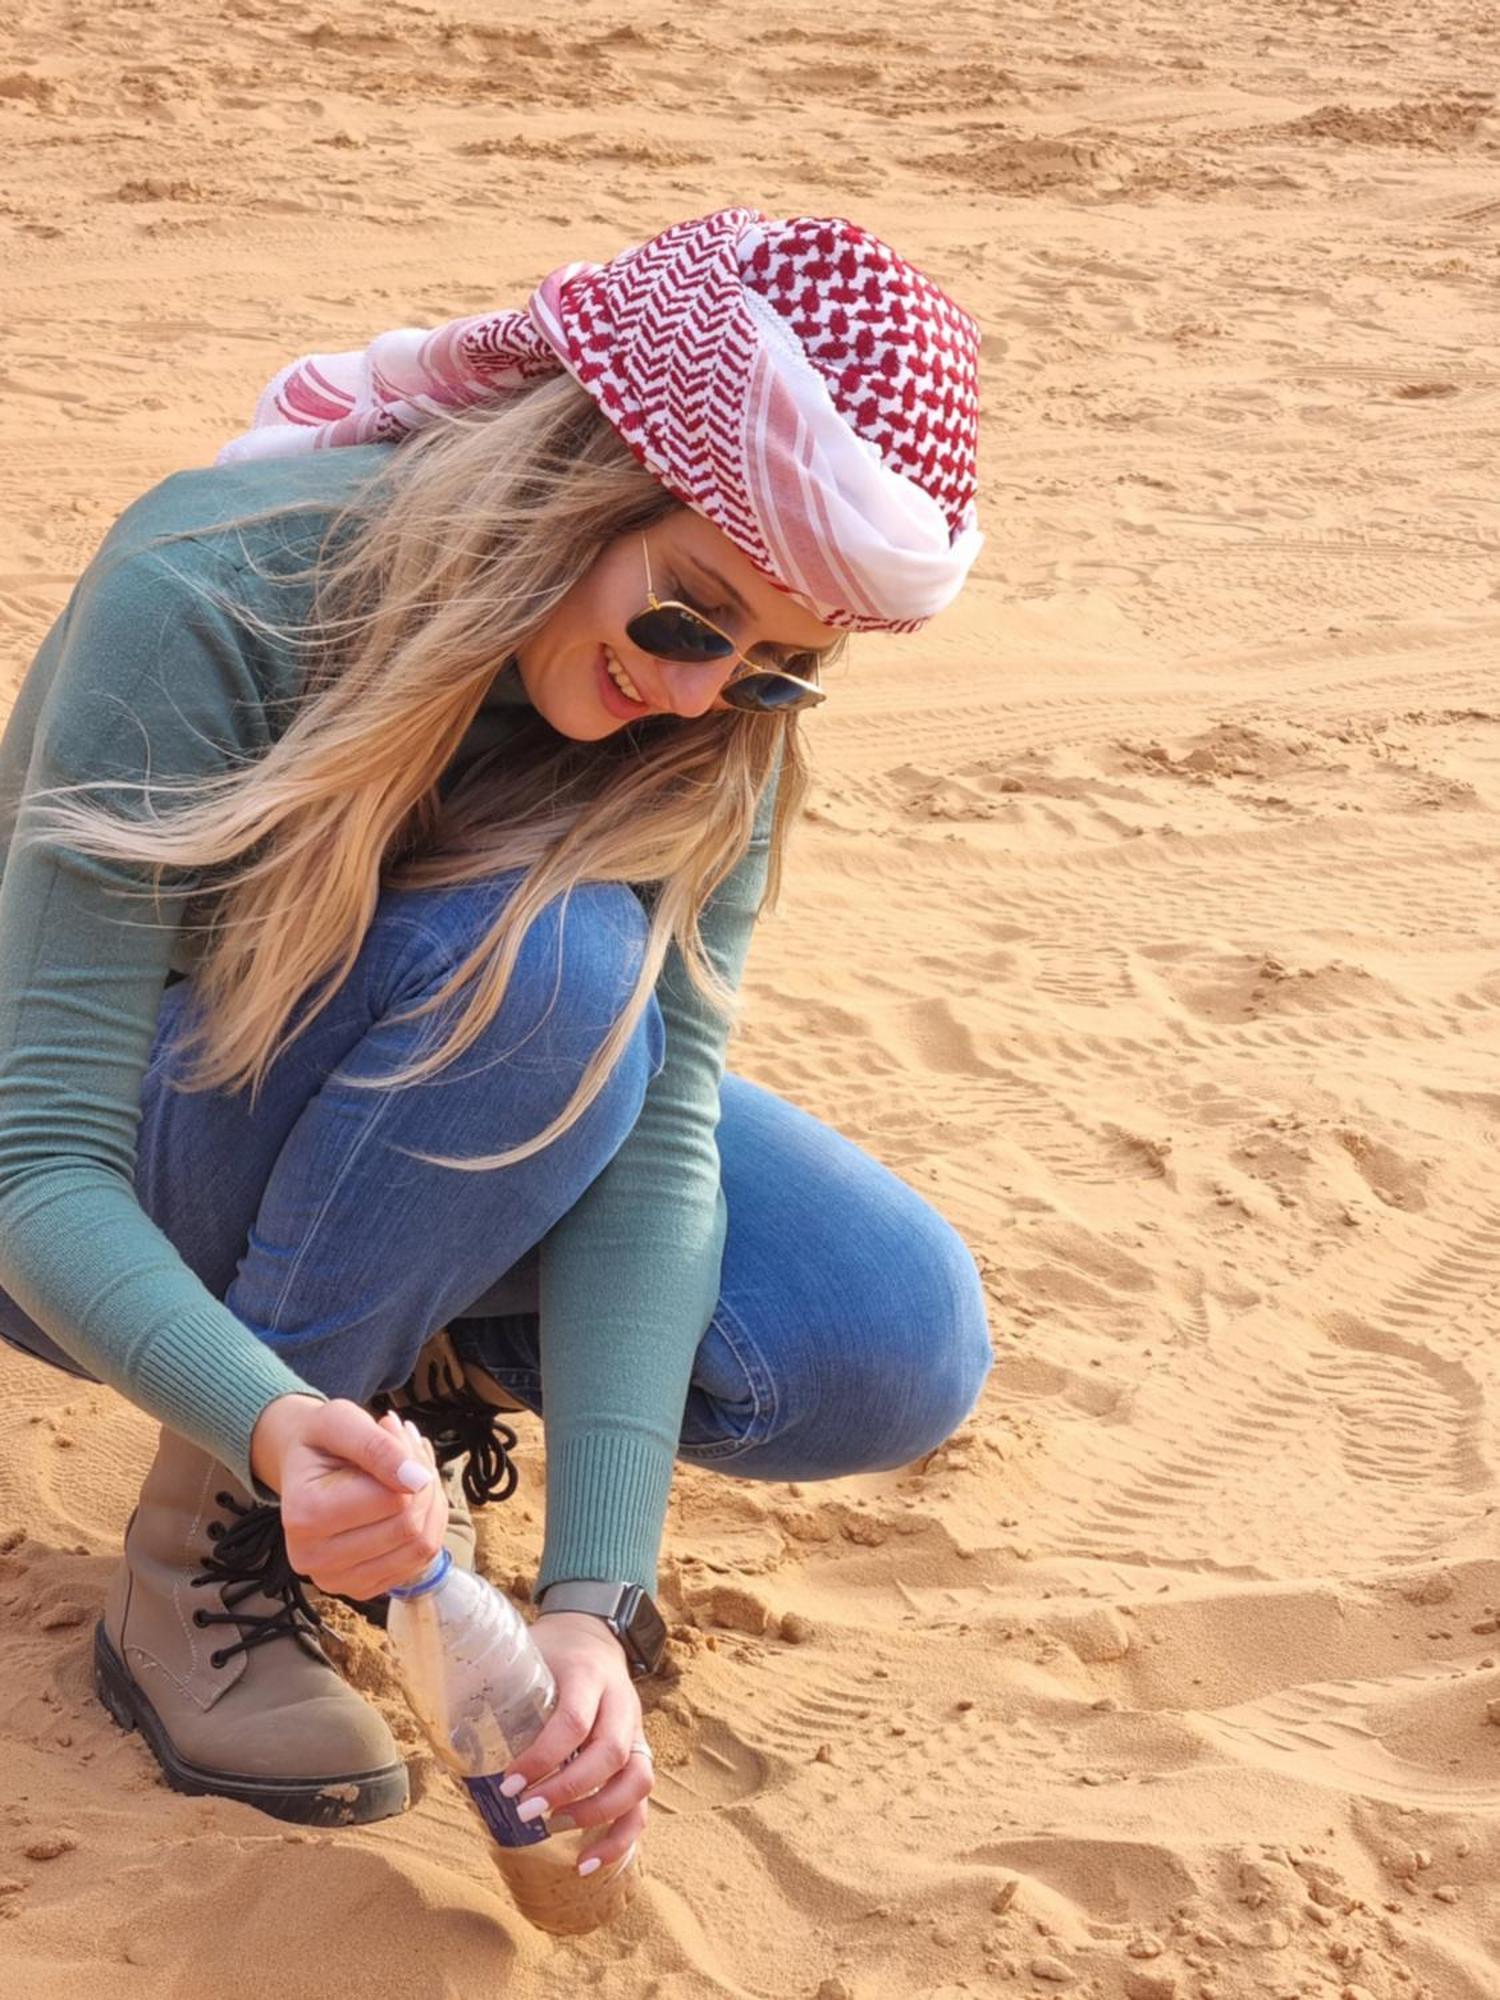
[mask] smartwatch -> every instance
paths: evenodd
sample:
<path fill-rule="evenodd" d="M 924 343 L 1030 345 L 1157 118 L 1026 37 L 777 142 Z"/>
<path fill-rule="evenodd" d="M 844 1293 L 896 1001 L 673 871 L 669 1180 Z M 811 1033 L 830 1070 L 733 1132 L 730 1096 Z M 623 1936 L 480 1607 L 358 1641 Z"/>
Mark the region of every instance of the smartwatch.
<path fill-rule="evenodd" d="M 633 1679 L 654 1673 L 660 1662 L 666 1641 L 666 1626 L 651 1597 L 640 1585 L 596 1580 L 574 1580 L 552 1583 L 542 1594 L 537 1615 L 542 1616 L 562 1612 L 582 1612 L 602 1618 L 624 1648 Z"/>

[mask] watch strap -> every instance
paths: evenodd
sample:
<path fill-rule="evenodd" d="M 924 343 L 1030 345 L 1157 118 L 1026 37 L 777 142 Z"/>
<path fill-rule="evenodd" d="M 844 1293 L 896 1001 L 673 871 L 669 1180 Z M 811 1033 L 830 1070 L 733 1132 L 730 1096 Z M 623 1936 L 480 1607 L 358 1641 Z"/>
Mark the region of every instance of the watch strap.
<path fill-rule="evenodd" d="M 613 1624 L 626 1608 L 633 1586 L 623 1583 L 598 1580 L 572 1580 L 552 1583 L 542 1595 L 539 1606 L 540 1612 L 579 1611 L 601 1616 Z"/>
<path fill-rule="evenodd" d="M 540 1596 L 538 1616 L 562 1612 L 577 1612 L 602 1617 L 624 1648 L 634 1676 L 639 1677 L 653 1672 L 659 1663 L 665 1631 L 653 1601 L 640 1585 L 615 1581 L 580 1579 L 554 1582 Z M 649 1633 L 650 1644 L 642 1645 Z"/>

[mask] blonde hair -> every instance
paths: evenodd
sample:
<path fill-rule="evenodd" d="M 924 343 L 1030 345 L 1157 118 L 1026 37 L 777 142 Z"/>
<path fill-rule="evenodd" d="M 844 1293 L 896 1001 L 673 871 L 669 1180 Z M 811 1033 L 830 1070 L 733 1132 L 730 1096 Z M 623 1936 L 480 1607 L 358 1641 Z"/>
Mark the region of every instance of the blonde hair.
<path fill-rule="evenodd" d="M 767 902 L 778 890 L 785 837 L 808 781 L 795 718 L 729 711 L 642 725 L 584 745 L 525 715 L 502 765 L 483 757 L 440 799 L 438 783 L 498 672 L 617 535 L 650 525 L 679 503 L 638 463 L 583 389 L 564 375 L 531 385 L 497 407 L 444 419 L 404 442 L 329 524 L 311 568 L 312 610 L 301 629 L 287 633 L 241 604 L 219 600 L 246 623 L 306 652 L 309 664 L 295 718 L 265 752 L 234 769 L 173 784 L 143 781 L 144 820 L 71 800 L 72 793 L 119 788 L 114 780 L 54 788 L 44 794 L 46 832 L 89 854 L 148 865 L 154 897 L 169 870 L 214 869 L 212 919 L 194 972 L 195 1020 L 184 1047 L 200 1057 L 184 1089 L 249 1088 L 252 1108 L 274 1060 L 333 998 L 356 961 L 382 889 L 439 887 L 522 869 L 515 893 L 442 987 L 397 1019 L 418 1019 L 472 987 L 448 1041 L 389 1077 L 346 1079 L 368 1089 L 415 1085 L 469 1048 L 500 1009 L 527 933 L 546 906 L 586 881 L 653 886 L 644 956 L 629 1000 L 587 1065 L 570 1101 L 546 1128 L 504 1154 L 430 1162 L 477 1171 L 519 1162 L 554 1142 L 595 1099 L 636 1028 L 673 944 L 698 990 L 725 1015 L 733 997 L 705 951 L 698 924 L 707 901 L 745 852 L 765 787 L 777 779 Z M 305 511 L 301 503 L 240 519 L 238 525 Z M 291 1029 L 293 1010 L 322 982 L 308 1013 Z M 155 800 L 175 793 L 183 802 L 163 816 Z"/>

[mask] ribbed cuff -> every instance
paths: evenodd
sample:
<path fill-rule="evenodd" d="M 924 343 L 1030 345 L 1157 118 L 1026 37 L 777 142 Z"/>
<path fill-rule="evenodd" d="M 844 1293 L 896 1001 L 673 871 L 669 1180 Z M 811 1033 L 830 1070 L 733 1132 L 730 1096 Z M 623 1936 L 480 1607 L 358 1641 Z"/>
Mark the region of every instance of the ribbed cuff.
<path fill-rule="evenodd" d="M 674 1465 L 671 1451 L 637 1434 L 590 1430 L 562 1441 L 548 1441 L 548 1506 L 543 1560 L 533 1589 L 538 1593 L 553 1582 L 585 1578 L 638 1583 L 651 1592 L 656 1589 L 656 1565 Z"/>
<path fill-rule="evenodd" d="M 213 1454 L 258 1499 L 268 1501 L 277 1497 L 254 1479 L 250 1464 L 250 1443 L 256 1423 L 268 1404 L 283 1394 L 327 1398 L 303 1381 L 260 1342 L 245 1338 L 248 1330 L 223 1308 L 178 1312 L 136 1355 L 129 1396 L 167 1426 Z M 235 1360 L 233 1370 L 212 1366 L 212 1357 L 222 1356 L 232 1339 Z"/>

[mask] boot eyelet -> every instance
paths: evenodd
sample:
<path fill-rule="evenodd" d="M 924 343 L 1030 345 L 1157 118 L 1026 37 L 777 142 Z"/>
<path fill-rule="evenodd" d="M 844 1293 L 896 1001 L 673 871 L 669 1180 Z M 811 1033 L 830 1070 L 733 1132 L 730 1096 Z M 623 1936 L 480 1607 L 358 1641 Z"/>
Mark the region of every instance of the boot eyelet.
<path fill-rule="evenodd" d="M 216 1504 L 221 1506 L 230 1507 L 234 1505 L 234 1496 L 226 1492 L 220 1492 L 215 1495 Z"/>
<path fill-rule="evenodd" d="M 210 1656 L 210 1664 L 213 1669 L 221 1669 L 225 1663 L 225 1655 L 220 1651 L 216 1650 Z"/>
<path fill-rule="evenodd" d="M 201 1608 L 194 1611 L 192 1621 L 195 1626 L 201 1629 L 208 1624 L 208 1616 Z"/>
<path fill-rule="evenodd" d="M 206 1529 L 207 1538 L 215 1541 L 222 1537 L 224 1530 L 223 1524 L 216 1522 L 211 1522 Z"/>

